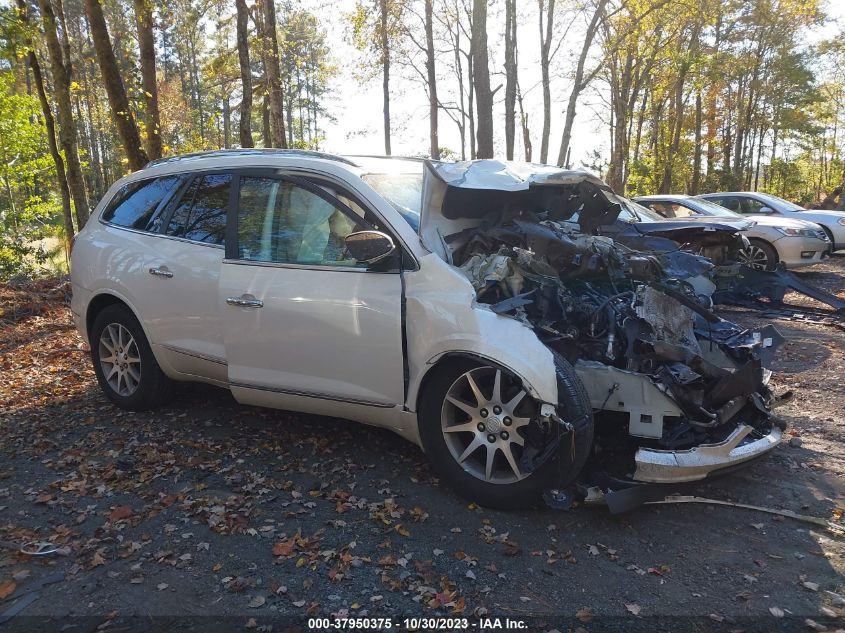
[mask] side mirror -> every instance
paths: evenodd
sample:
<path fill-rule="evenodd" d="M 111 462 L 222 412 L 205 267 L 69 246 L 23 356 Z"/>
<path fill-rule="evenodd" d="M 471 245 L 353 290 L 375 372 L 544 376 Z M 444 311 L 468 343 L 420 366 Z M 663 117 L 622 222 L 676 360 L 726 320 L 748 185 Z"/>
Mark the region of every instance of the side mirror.
<path fill-rule="evenodd" d="M 386 258 L 396 250 L 394 243 L 391 237 L 379 231 L 365 230 L 349 234 L 345 239 L 345 244 L 348 251 L 356 261 L 373 264 Z"/>
<path fill-rule="evenodd" d="M 770 214 L 774 212 L 771 208 L 767 206 L 762 206 L 757 212 L 757 213 L 764 214 Z"/>

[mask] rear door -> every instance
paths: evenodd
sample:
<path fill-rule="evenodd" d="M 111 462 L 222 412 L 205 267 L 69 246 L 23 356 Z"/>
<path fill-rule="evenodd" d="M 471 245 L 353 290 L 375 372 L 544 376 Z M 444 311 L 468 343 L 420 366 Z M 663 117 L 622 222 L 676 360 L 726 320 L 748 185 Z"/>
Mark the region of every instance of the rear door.
<path fill-rule="evenodd" d="M 383 229 L 364 207 L 339 192 L 302 179 L 268 171 L 241 173 L 236 195 L 234 223 L 228 232 L 227 257 L 222 266 L 219 297 L 230 384 L 235 396 L 240 402 L 318 411 L 325 401 L 339 401 L 390 408 L 403 402 L 404 390 L 402 335 L 402 285 L 398 265 L 384 264 L 375 269 L 351 259 L 345 250 L 344 239 L 349 233 L 366 228 Z"/>
<path fill-rule="evenodd" d="M 195 173 L 187 178 L 162 214 L 156 242 L 150 253 L 150 264 L 145 273 L 146 279 L 143 306 L 139 308 L 149 326 L 152 341 L 157 351 L 175 371 L 223 382 L 227 380 L 225 353 L 217 303 L 220 268 L 224 256 L 227 214 L 230 201 L 232 174 L 223 172 Z"/>

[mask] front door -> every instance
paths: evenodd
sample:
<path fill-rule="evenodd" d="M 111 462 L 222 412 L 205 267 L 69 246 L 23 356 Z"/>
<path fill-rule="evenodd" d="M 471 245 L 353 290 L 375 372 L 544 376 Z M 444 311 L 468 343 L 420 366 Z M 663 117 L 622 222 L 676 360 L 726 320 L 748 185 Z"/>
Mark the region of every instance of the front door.
<path fill-rule="evenodd" d="M 321 411 L 320 401 L 341 401 L 381 407 L 395 406 L 403 402 L 404 385 L 401 325 L 401 279 L 398 270 L 372 270 L 347 255 L 343 239 L 351 232 L 372 227 L 361 207 L 342 203 L 332 191 L 303 180 L 270 173 L 250 173 L 239 176 L 235 210 L 228 235 L 227 254 L 221 269 L 219 301 L 230 384 L 234 395 L 240 402 Z"/>

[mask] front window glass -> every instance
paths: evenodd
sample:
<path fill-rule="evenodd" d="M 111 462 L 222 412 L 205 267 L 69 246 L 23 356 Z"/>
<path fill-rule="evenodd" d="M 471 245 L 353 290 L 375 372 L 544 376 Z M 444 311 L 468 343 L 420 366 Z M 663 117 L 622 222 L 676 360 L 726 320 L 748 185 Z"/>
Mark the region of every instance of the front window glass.
<path fill-rule="evenodd" d="M 419 229 L 420 220 L 423 173 L 371 173 L 365 175 L 361 178 L 390 203 L 415 230 Z"/>
<path fill-rule="evenodd" d="M 670 219 L 677 216 L 677 208 L 679 205 L 673 203 L 653 201 L 645 201 L 640 204 L 658 213 L 661 217 Z"/>
<path fill-rule="evenodd" d="M 178 181 L 177 176 L 167 176 L 159 178 L 137 181 L 125 185 L 115 196 L 108 205 L 102 216 L 103 220 L 120 226 L 147 231 L 154 231 L 158 229 L 156 221 L 159 217 L 158 213 L 163 202 L 173 191 Z"/>
<path fill-rule="evenodd" d="M 622 207 L 619 217 L 620 220 L 631 223 L 636 222 L 661 221 L 666 219 L 654 211 L 626 198 L 620 196 L 616 196 Z"/>
<path fill-rule="evenodd" d="M 690 217 L 695 215 L 694 210 L 676 203 L 667 203 L 666 206 L 669 207 L 671 213 L 671 217 L 678 218 L 685 218 Z"/>
<path fill-rule="evenodd" d="M 238 256 L 242 260 L 302 264 L 367 267 L 365 263 L 359 263 L 346 252 L 345 239 L 349 234 L 366 228 L 362 218 L 355 219 L 317 193 L 284 180 L 262 177 L 242 177 L 238 205 Z"/>
<path fill-rule="evenodd" d="M 737 207 L 736 211 L 744 215 L 756 214 L 760 214 L 760 210 L 767 205 L 760 201 L 746 196 L 739 196 L 727 199 L 727 205 L 729 209 L 733 203 L 732 201 L 736 201 Z"/>
<path fill-rule="evenodd" d="M 225 241 L 226 218 L 231 182 L 231 174 L 209 174 L 196 177 L 182 196 L 169 221 L 166 233 L 173 236 L 200 242 L 223 245 Z"/>

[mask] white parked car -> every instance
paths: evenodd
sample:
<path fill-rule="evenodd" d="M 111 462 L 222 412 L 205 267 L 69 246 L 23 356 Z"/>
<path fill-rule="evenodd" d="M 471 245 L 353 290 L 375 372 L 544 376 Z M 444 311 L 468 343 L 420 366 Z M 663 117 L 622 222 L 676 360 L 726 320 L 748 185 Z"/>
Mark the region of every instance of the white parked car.
<path fill-rule="evenodd" d="M 743 216 L 708 199 L 678 194 L 659 194 L 633 198 L 639 203 L 651 209 L 667 219 L 694 220 L 709 218 L 716 220 L 748 220 L 748 227 L 742 231 L 750 242 L 740 253 L 741 260 L 745 265 L 758 270 L 774 270 L 779 263 L 789 270 L 818 263 L 826 258 L 832 246 L 827 234 L 818 224 L 774 215 L 749 215 Z"/>
<path fill-rule="evenodd" d="M 118 406 L 139 410 L 163 403 L 172 393 L 173 381 L 200 381 L 228 388 L 239 402 L 345 418 L 390 429 L 424 448 L 435 470 L 462 494 L 489 506 L 512 507 L 535 502 L 544 490 L 569 485 L 588 464 L 625 485 L 697 480 L 763 455 L 778 443 L 782 433 L 769 409 L 776 403 L 763 368 L 781 339 L 772 326 L 752 333 L 722 320 L 700 306 L 685 279 L 713 269 L 708 259 L 678 251 L 642 253 L 563 225 L 577 211 L 582 229 L 611 221 L 619 211 L 618 198 L 595 176 L 543 166 L 483 161 L 452 163 L 339 157 L 303 151 L 235 150 L 164 159 L 113 184 L 78 237 L 72 252 L 73 315 L 81 336 L 89 342 L 96 375 L 104 394 Z"/>

